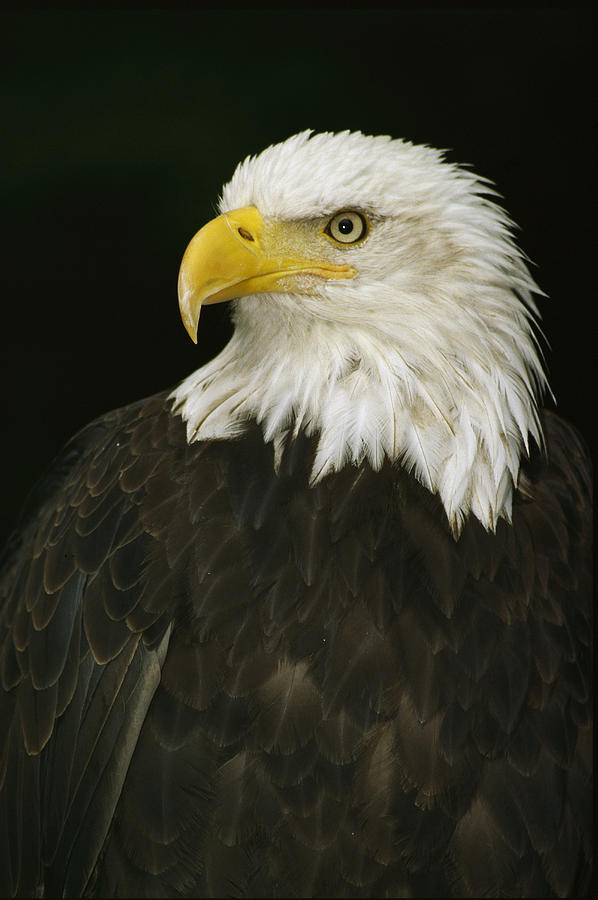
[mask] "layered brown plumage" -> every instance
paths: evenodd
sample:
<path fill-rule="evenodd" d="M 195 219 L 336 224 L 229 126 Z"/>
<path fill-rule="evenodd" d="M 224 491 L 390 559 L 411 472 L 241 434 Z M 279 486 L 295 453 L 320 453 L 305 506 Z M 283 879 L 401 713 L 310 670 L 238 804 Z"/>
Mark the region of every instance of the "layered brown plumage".
<path fill-rule="evenodd" d="M 501 519 L 494 535 L 471 517 L 455 541 L 440 502 L 397 464 L 349 466 L 308 487 L 316 439 L 301 435 L 286 446 L 278 472 L 257 424 L 237 439 L 187 443 L 183 424 L 164 394 L 104 416 L 74 437 L 28 504 L 20 530 L 6 551 L 1 579 L 0 890 L 3 895 L 90 896 L 569 896 L 587 891 L 591 853 L 591 646 L 589 460 L 573 429 L 546 412 L 547 453 L 524 463 L 511 524 Z"/>

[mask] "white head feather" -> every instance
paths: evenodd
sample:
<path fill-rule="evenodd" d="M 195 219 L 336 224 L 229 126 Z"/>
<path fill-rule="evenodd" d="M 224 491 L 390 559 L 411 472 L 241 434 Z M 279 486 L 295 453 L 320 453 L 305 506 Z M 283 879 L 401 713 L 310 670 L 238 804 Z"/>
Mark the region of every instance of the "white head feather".
<path fill-rule="evenodd" d="M 308 294 L 260 294 L 234 301 L 235 336 L 216 358 L 186 379 L 174 393 L 174 408 L 185 418 L 189 441 L 238 435 L 249 419 L 257 420 L 277 451 L 302 428 L 320 436 L 311 478 L 313 483 L 339 468 L 367 460 L 377 470 L 386 456 L 404 466 L 432 492 L 439 494 L 455 536 L 468 515 L 474 514 L 487 529 L 494 529 L 499 516 L 509 519 L 522 453 L 531 439 L 543 443 L 536 405 L 546 384 L 533 331 L 536 286 L 511 235 L 511 223 L 502 209 L 483 195 L 494 194 L 486 182 L 465 169 L 445 162 L 440 151 L 385 137 L 370 137 L 359 133 L 315 134 L 305 131 L 242 162 L 221 194 L 220 212 L 255 205 L 266 220 L 309 220 L 348 209 L 364 211 L 373 223 L 367 239 L 349 250 L 343 247 L 342 262 L 353 264 L 359 273 L 351 280 L 323 280 Z"/>

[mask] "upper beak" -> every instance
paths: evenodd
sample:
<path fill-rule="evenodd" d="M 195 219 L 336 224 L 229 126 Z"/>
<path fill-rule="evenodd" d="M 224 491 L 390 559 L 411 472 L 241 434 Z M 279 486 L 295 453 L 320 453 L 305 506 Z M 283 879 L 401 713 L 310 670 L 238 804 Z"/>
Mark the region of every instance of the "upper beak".
<path fill-rule="evenodd" d="M 353 277 L 357 272 L 351 265 L 334 265 L 323 261 L 311 260 L 293 252 L 286 254 L 280 250 L 290 244 L 284 223 L 270 223 L 267 229 L 257 207 L 246 207 L 222 215 L 209 222 L 194 235 L 185 252 L 179 273 L 178 288 L 179 306 L 183 323 L 192 340 L 197 344 L 197 328 L 202 305 L 221 302 L 253 293 L 296 290 L 300 289 L 301 276 L 310 275 L 333 279 Z"/>

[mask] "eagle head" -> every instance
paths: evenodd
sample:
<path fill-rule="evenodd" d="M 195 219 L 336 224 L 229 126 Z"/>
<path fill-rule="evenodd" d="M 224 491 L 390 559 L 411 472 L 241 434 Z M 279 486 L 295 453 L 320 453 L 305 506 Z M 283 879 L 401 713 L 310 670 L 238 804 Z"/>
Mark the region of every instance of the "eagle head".
<path fill-rule="evenodd" d="M 179 301 L 183 323 L 195 341 L 201 305 L 231 300 L 236 331 L 223 352 L 184 381 L 173 393 L 174 408 L 186 421 L 188 441 L 229 438 L 241 433 L 249 420 L 260 424 L 278 459 L 285 444 L 302 430 L 318 438 L 311 476 L 312 484 L 345 466 L 366 463 L 378 470 L 387 458 L 406 469 L 441 500 L 455 538 L 469 514 L 492 530 L 501 516 L 509 519 L 522 456 L 531 440 L 543 444 L 537 408 L 546 383 L 533 327 L 537 311 L 532 294 L 540 293 L 513 238 L 511 221 L 493 198 L 495 193 L 487 180 L 445 160 L 441 151 L 401 140 L 349 132 L 315 134 L 307 130 L 242 161 L 221 193 L 219 216 L 196 233 L 184 255 L 179 278 Z"/>

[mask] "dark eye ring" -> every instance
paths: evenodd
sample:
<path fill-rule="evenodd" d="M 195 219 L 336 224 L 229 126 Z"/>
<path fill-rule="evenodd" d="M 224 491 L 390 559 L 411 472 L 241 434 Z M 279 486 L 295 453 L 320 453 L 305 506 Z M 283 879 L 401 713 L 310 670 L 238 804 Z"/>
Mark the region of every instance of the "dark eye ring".
<path fill-rule="evenodd" d="M 363 214 L 355 211 L 343 211 L 334 215 L 330 220 L 323 232 L 339 243 L 348 244 L 354 244 L 364 239 L 368 235 L 369 225 L 367 219 Z"/>

